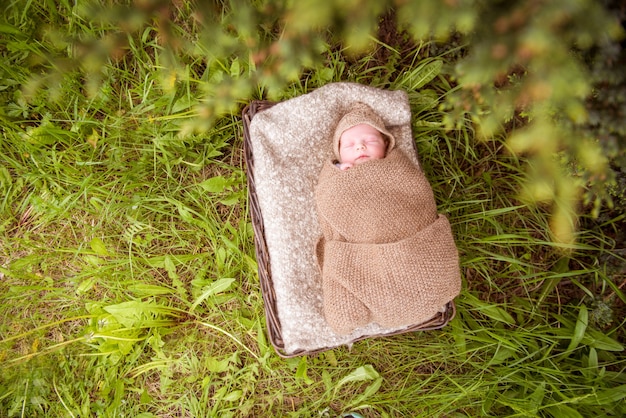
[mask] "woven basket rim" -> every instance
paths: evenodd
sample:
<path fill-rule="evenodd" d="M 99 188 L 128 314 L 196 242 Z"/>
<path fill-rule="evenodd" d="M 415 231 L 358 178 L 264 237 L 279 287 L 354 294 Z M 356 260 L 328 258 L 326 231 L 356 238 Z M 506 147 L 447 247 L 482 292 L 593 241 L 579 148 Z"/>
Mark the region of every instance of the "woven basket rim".
<path fill-rule="evenodd" d="M 315 354 L 335 348 L 335 346 L 322 347 L 312 350 L 300 350 L 290 353 L 286 352 L 276 305 L 276 298 L 272 280 L 268 247 L 265 239 L 263 219 L 255 185 L 253 148 L 250 136 L 250 123 L 256 114 L 274 106 L 277 102 L 265 100 L 253 100 L 242 111 L 244 142 L 244 157 L 246 165 L 246 171 L 249 205 L 254 234 L 255 252 L 257 260 L 260 287 L 264 303 L 269 340 L 279 356 L 286 358 Z M 449 323 L 456 314 L 456 307 L 454 301 L 447 302 L 445 312 L 440 312 L 429 320 L 419 324 L 412 325 L 402 329 L 383 333 L 363 335 L 348 342 L 350 344 L 369 338 L 387 337 L 417 331 L 426 331 L 440 329 Z"/>

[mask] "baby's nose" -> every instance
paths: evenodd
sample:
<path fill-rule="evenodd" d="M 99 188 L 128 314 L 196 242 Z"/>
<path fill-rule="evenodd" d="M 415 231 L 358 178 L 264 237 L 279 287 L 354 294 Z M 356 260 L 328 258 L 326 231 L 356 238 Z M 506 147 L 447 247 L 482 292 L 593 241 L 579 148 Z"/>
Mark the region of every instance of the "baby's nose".
<path fill-rule="evenodd" d="M 364 147 L 366 146 L 362 143 L 358 143 L 355 148 L 358 150 L 366 148 Z"/>

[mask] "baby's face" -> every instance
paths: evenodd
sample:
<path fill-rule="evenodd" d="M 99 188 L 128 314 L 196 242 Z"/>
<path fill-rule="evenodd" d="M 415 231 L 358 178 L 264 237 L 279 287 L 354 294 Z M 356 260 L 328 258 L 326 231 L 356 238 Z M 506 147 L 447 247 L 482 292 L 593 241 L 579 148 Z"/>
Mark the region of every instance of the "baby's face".
<path fill-rule="evenodd" d="M 385 157 L 387 145 L 381 133 L 373 127 L 367 124 L 358 124 L 344 131 L 340 137 L 339 152 L 342 163 L 359 164 L 370 160 L 381 159 Z"/>

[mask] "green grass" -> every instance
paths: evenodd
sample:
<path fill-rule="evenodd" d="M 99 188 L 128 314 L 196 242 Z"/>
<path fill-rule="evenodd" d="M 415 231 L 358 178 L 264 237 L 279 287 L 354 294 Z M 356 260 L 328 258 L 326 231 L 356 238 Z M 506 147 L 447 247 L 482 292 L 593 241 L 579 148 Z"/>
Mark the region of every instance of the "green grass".
<path fill-rule="evenodd" d="M 240 108 L 264 89 L 242 96 L 239 107 L 209 121 L 200 111 L 208 84 L 205 63 L 196 57 L 173 73 L 168 73 L 157 42 L 149 35 L 134 38 L 124 59 L 107 62 L 101 72 L 102 86 L 90 94 L 78 69 L 67 72 L 45 91 L 29 98 L 21 90 L 39 68 L 30 61 L 52 45 L 15 34 L 3 28 L 11 41 L 2 42 L 3 113 L 0 141 L 0 417 L 68 417 L 335 416 L 354 410 L 367 417 L 420 416 L 426 417 L 527 416 L 551 417 L 624 416 L 626 389 L 624 346 L 624 259 L 619 257 L 619 216 L 607 217 L 601 225 L 584 214 L 576 245 L 565 248 L 550 241 L 548 209 L 529 205 L 517 194 L 526 177 L 525 161 L 509 153 L 503 139 L 477 142 L 469 122 L 454 130 L 445 130 L 439 102 L 454 89 L 447 76 L 448 55 L 431 56 L 427 45 L 404 52 L 381 46 L 391 58 L 384 63 L 371 56 L 347 59 L 338 50 L 325 50 L 326 66 L 317 67 L 277 94 L 283 99 L 300 95 L 330 81 L 348 80 L 409 91 L 415 118 L 414 131 L 421 160 L 433 186 L 440 209 L 450 217 L 460 251 L 464 283 L 456 317 L 444 330 L 368 340 L 317 355 L 286 360 L 276 356 L 267 339 L 247 203 Z M 30 3 L 28 12 L 4 15 L 9 24 L 33 34 L 33 18 L 51 9 Z M 63 3 L 56 9 L 77 27 L 95 36 L 100 29 L 70 14 L 71 5 Z M 50 15 L 50 23 L 60 25 L 61 17 Z M 181 24 L 174 31 L 190 30 Z"/>

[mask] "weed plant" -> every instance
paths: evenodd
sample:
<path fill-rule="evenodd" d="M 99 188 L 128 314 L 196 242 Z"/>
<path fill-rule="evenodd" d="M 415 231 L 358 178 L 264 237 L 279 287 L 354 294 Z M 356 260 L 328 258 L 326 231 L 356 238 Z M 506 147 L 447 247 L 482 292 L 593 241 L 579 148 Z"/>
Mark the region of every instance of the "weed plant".
<path fill-rule="evenodd" d="M 49 90 L 26 98 L 28 83 L 36 69 L 31 58 L 44 55 L 54 45 L 18 34 L 33 24 L 34 3 L 27 14 L 16 16 L 0 29 L 9 40 L 1 41 L 2 100 L 0 150 L 0 417 L 164 417 L 255 416 L 334 417 L 353 410 L 367 417 L 471 417 L 484 416 L 577 417 L 626 415 L 626 382 L 624 348 L 624 253 L 615 237 L 624 213 L 604 218 L 604 224 L 579 229 L 576 245 L 556 245 L 549 239 L 549 211 L 528 204 L 517 192 L 526 175 L 523 161 L 508 151 L 502 138 L 479 143 L 469 122 L 454 130 L 446 130 L 440 102 L 456 88 L 448 76 L 449 63 L 458 52 L 425 44 L 399 50 L 383 44 L 370 56 L 346 58 L 340 49 L 328 44 L 324 52 L 326 61 L 283 90 L 280 100 L 301 95 L 332 81 L 352 81 L 408 91 L 414 116 L 414 134 L 421 161 L 432 184 L 439 207 L 451 220 L 459 249 L 464 282 L 455 319 L 442 330 L 368 340 L 313 356 L 285 359 L 278 357 L 267 340 L 246 192 L 240 111 L 248 100 L 262 97 L 262 90 L 242 99 L 240 108 L 208 125 L 196 114 L 206 67 L 192 60 L 170 80 L 157 41 L 149 35 L 133 39 L 126 54 L 102 67 L 102 85 L 90 93 L 80 70 L 69 71 Z M 98 29 L 68 15 L 47 17 L 50 24 L 82 25 L 87 33 Z M 181 24 L 175 31 L 194 30 Z"/>

